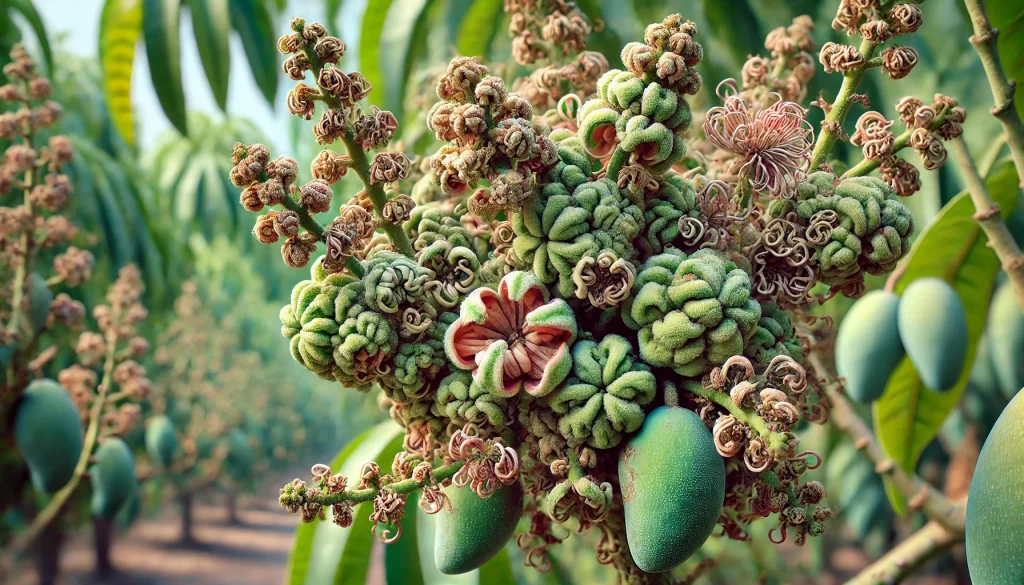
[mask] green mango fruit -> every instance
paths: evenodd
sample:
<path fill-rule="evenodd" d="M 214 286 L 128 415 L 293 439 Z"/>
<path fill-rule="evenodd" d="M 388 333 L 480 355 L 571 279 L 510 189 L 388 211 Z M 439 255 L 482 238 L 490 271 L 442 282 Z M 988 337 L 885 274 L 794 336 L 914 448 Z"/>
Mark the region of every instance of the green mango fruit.
<path fill-rule="evenodd" d="M 972 581 L 980 585 L 1019 585 L 1024 582 L 1024 523 L 1024 483 L 1021 472 L 1024 467 L 1024 450 L 1020 449 L 1024 441 L 1024 389 L 1013 399 L 1000 416 L 981 449 L 968 497 L 966 524 L 966 547 L 969 570 Z"/>
<path fill-rule="evenodd" d="M 899 297 L 890 291 L 877 290 L 868 293 L 856 302 L 843 319 L 838 330 L 835 350 L 837 371 L 846 381 L 845 388 L 848 395 L 855 400 L 864 403 L 872 402 L 881 396 L 892 373 L 904 356 L 905 351 L 899 334 L 898 323 Z"/>
<path fill-rule="evenodd" d="M 145 432 L 145 444 L 150 460 L 161 467 L 167 469 L 171 464 L 178 447 L 178 443 L 175 428 L 170 418 L 165 415 L 159 415 L 150 420 Z"/>
<path fill-rule="evenodd" d="M 649 573 L 667 572 L 682 563 L 701 547 L 714 530 L 723 504 L 725 492 L 725 468 L 723 458 L 717 453 L 711 433 L 695 412 L 683 408 L 664 406 L 656 409 L 647 416 L 639 433 L 631 439 L 620 456 L 618 470 L 624 505 L 627 543 L 634 562 L 642 570 Z"/>
<path fill-rule="evenodd" d="M 249 476 L 252 472 L 255 456 L 249 443 L 247 434 L 243 431 L 237 428 L 231 430 L 227 437 L 227 451 L 226 466 L 233 477 L 242 478 Z"/>
<path fill-rule="evenodd" d="M 143 495 L 139 489 L 135 489 L 127 501 L 121 507 L 116 514 L 115 521 L 118 527 L 123 530 L 131 526 L 141 513 Z"/>
<path fill-rule="evenodd" d="M 124 441 L 117 437 L 111 437 L 104 440 L 97 449 L 94 455 L 96 462 L 90 469 L 92 492 L 91 508 L 93 515 L 104 518 L 113 518 L 137 490 L 137 480 L 135 474 L 134 458 L 130 449 Z"/>
<path fill-rule="evenodd" d="M 29 310 L 27 314 L 29 322 L 32 326 L 33 331 L 38 332 L 46 325 L 50 309 L 51 304 L 54 298 L 52 292 L 46 282 L 45 278 L 37 273 L 33 273 L 30 278 L 28 294 L 29 294 L 30 304 Z"/>
<path fill-rule="evenodd" d="M 914 281 L 904 289 L 899 305 L 898 317 L 899 333 L 907 353 L 924 385 L 934 391 L 948 390 L 955 385 L 962 372 L 968 348 L 968 331 L 966 314 L 959 296 L 949 284 L 939 278 L 922 278 Z"/>
<path fill-rule="evenodd" d="M 1010 397 L 1024 385 L 1024 312 L 1018 302 L 1011 284 L 1007 282 L 999 288 L 991 303 L 987 331 L 989 342 L 988 348 L 998 384 L 1005 396 Z"/>
<path fill-rule="evenodd" d="M 488 499 L 481 499 L 472 489 L 450 486 L 442 489 L 451 504 L 437 514 L 435 532 L 434 559 L 439 572 L 448 575 L 462 574 L 480 567 L 500 552 L 512 536 L 522 514 L 524 493 L 519 482 L 496 490 Z"/>
<path fill-rule="evenodd" d="M 32 482 L 36 489 L 48 493 L 54 493 L 66 484 L 73 475 L 83 448 L 83 428 L 78 410 L 65 389 L 52 379 L 34 380 L 24 392 L 15 417 L 14 428 L 15 446 L 27 462 Z"/>

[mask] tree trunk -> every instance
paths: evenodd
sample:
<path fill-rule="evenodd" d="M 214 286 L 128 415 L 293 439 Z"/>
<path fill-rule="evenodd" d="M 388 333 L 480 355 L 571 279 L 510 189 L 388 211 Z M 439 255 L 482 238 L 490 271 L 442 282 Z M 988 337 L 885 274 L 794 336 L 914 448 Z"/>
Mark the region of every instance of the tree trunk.
<path fill-rule="evenodd" d="M 111 558 L 111 551 L 114 533 L 114 523 L 113 519 L 98 517 L 93 517 L 94 539 L 94 546 L 96 557 L 96 572 L 99 576 L 103 577 L 111 575 L 115 570 Z"/>
<path fill-rule="evenodd" d="M 242 523 L 238 514 L 238 492 L 235 487 L 231 487 L 225 494 L 225 502 L 227 523 L 231 525 L 239 525 Z"/>
<path fill-rule="evenodd" d="M 193 501 L 193 497 L 191 493 L 183 493 L 180 497 L 179 503 L 180 505 L 180 541 L 184 544 L 193 544 L 196 542 L 193 534 L 193 512 L 192 507 Z"/>
<path fill-rule="evenodd" d="M 37 555 L 37 569 L 39 580 L 39 585 L 54 585 L 59 575 L 60 567 L 60 553 L 64 538 L 61 524 L 58 520 L 42 531 L 38 538 Z"/>

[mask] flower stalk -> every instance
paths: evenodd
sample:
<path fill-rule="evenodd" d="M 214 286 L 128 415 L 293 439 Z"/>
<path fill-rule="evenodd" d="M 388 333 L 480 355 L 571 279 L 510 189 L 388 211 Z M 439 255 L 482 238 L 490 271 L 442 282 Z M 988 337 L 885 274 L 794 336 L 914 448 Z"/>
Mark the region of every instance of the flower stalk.
<path fill-rule="evenodd" d="M 869 63 L 878 44 L 866 38 L 861 43 L 859 50 L 864 59 L 864 63 L 860 66 L 844 72 L 844 80 L 837 98 L 827 116 L 817 140 L 811 156 L 810 169 L 815 170 L 825 163 L 830 152 L 840 134 L 842 124 L 854 103 L 853 97 L 862 79 L 869 68 Z"/>
<path fill-rule="evenodd" d="M 850 168 L 843 174 L 841 178 L 855 177 L 867 175 L 876 169 L 881 165 L 882 159 L 873 159 L 865 158 L 859 163 Z M 914 127 L 908 127 L 905 131 L 895 138 L 892 149 L 892 156 L 911 145 L 911 139 L 915 129 Z M 934 131 L 944 124 L 952 109 L 945 109 L 938 112 L 935 118 L 926 128 L 930 131 Z"/>
<path fill-rule="evenodd" d="M 411 478 L 385 485 L 389 491 L 400 495 L 407 495 L 433 484 L 439 484 L 451 478 L 466 465 L 467 461 L 462 460 L 449 463 L 443 463 L 433 468 L 432 472 L 420 481 Z M 348 502 L 352 504 L 359 504 L 374 501 L 383 486 L 373 486 L 365 489 L 347 490 L 336 493 L 326 492 L 303 496 L 304 502 L 325 506 Z"/>

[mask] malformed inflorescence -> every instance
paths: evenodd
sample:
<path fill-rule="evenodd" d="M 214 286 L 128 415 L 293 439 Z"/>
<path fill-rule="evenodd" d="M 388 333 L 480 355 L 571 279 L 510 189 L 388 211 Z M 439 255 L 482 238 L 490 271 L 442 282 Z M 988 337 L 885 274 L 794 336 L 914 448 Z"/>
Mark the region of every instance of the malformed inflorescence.
<path fill-rule="evenodd" d="M 280 314 L 295 359 L 319 376 L 361 391 L 379 386 L 391 416 L 405 429 L 404 447 L 388 473 L 372 462 L 351 479 L 318 464 L 311 487 L 298 479 L 282 490 L 281 503 L 308 521 L 331 515 L 340 526 L 352 524 L 353 504 L 373 502 L 374 533 L 387 543 L 398 537 L 406 496 L 419 490 L 424 511 L 446 514 L 497 497 L 488 509 L 530 518 L 530 529 L 516 538 L 531 566 L 547 568 L 546 550 L 563 539 L 560 524 L 598 532 L 597 560 L 615 566 L 625 583 L 658 582 L 667 566 L 661 552 L 677 540 L 679 525 L 667 521 L 636 542 L 632 526 L 644 516 L 634 496 L 656 477 L 685 518 L 712 518 L 729 538 L 746 539 L 752 520 L 773 517 L 773 541 L 820 535 L 830 514 L 821 483 L 802 481 L 803 472 L 822 463 L 816 454 L 801 450 L 794 429 L 799 422 L 825 422 L 831 410 L 819 377 L 805 361 L 805 349 L 831 325 L 807 312 L 810 305 L 837 294 L 860 295 L 865 274 L 887 274 L 907 252 L 914 221 L 899 197 L 911 194 L 911 165 L 894 154 L 911 144 L 932 169 L 943 160 L 940 139 L 957 134 L 964 111 L 942 95 L 929 107 L 908 98 L 898 106 L 908 134 L 896 138 L 880 114 L 864 114 L 851 141 L 864 148 L 865 162 L 839 176 L 814 153 L 838 137 L 850 102 L 867 100 L 848 91 L 832 103 L 816 102 L 830 114 L 817 140 L 801 103 L 815 68 L 811 21 L 804 16 L 768 35 L 769 57 L 753 57 L 743 68 L 742 80 L 718 86 L 723 104 L 706 112 L 700 139 L 688 99 L 704 85 L 696 67 L 705 56 L 695 25 L 676 14 L 647 27 L 643 40 L 623 47 L 620 70 L 581 50 L 591 27 L 572 2 L 510 3 L 515 56 L 523 64 L 578 55 L 569 65 L 549 65 L 516 85 L 521 97 L 473 57 L 455 57 L 436 83 L 437 100 L 426 121 L 443 145 L 429 159 L 427 177 L 418 179 L 406 154 L 383 150 L 398 128 L 393 114 L 359 104 L 372 90 L 359 72 L 343 73 L 335 66 L 345 45 L 318 25 L 296 20 L 280 44 L 288 75 L 299 82 L 289 95 L 290 111 L 309 120 L 323 106 L 313 132 L 319 144 L 341 143 L 346 154 L 324 149 L 311 163 L 313 182 L 295 186 L 296 160 L 273 159 L 264 145 L 237 145 L 233 177 L 249 210 L 280 206 L 257 219 L 256 236 L 263 243 L 286 239 L 282 251 L 288 265 L 305 266 L 322 242 L 326 249 Z M 864 36 L 872 51 L 894 35 L 916 31 L 917 6 L 843 2 L 836 26 Z M 827 71 L 858 72 L 880 66 L 896 79 L 917 60 L 911 50 L 893 46 L 877 58 L 831 43 L 820 54 Z M 653 410 L 661 421 L 676 421 L 694 435 L 693 452 L 648 456 L 661 431 L 644 424 Z M 364 183 L 326 227 L 312 217 L 332 207 L 332 186 L 351 169 Z M 470 570 L 487 555 L 441 553 L 438 566 L 453 572 Z M 715 527 L 694 522 L 687 544 L 699 547 Z M 722 486 L 721 491 L 697 497 L 687 485 Z M 478 539 L 508 540 L 514 523 Z M 881 165 L 884 179 L 860 176 Z"/>

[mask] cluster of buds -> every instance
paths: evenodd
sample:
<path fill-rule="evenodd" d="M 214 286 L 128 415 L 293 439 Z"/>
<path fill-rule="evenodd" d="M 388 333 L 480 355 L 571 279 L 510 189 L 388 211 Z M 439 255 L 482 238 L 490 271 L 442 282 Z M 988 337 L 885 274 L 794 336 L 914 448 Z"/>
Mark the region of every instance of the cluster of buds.
<path fill-rule="evenodd" d="M 662 22 L 650 25 L 645 29 L 644 43 L 632 42 L 625 45 L 621 54 L 623 64 L 635 75 L 642 78 L 649 74 L 660 81 L 663 86 L 685 95 L 696 95 L 702 87 L 702 78 L 695 68 L 703 60 L 704 54 L 702 45 L 696 41 L 697 29 L 693 22 L 684 20 L 678 15 L 672 15 Z"/>
<path fill-rule="evenodd" d="M 518 64 L 526 66 L 546 62 L 546 66 L 535 68 L 529 76 L 518 78 L 513 85 L 514 90 L 525 97 L 536 107 L 545 110 L 554 106 L 562 98 L 571 92 L 587 95 L 594 93 L 598 79 L 610 66 L 602 53 L 586 50 L 586 38 L 595 28 L 575 3 L 564 0 L 510 0 L 505 3 L 505 12 L 510 15 L 509 31 L 512 36 L 512 56 Z M 596 28 L 598 32 L 604 23 L 598 23 Z"/>
<path fill-rule="evenodd" d="M 500 77 L 487 75 L 487 69 L 473 58 L 456 58 L 451 61 L 446 72 L 437 82 L 437 96 L 442 99 L 428 113 L 427 124 L 440 140 L 447 142 L 431 159 L 431 173 L 446 196 L 453 197 L 460 196 L 484 179 L 491 181 L 491 188 L 477 191 L 470 200 L 471 210 L 479 214 L 492 214 L 503 209 L 515 209 L 521 207 L 532 192 L 536 182 L 535 174 L 551 168 L 558 160 L 557 147 L 532 120 L 533 110 L 529 101 L 515 94 L 509 93 Z"/>
<path fill-rule="evenodd" d="M 812 54 L 816 47 L 813 38 L 814 23 L 809 16 L 797 16 L 788 27 L 779 27 L 771 31 L 766 38 L 765 47 L 771 56 L 753 56 L 744 63 L 741 74 L 743 96 L 746 101 L 754 103 L 762 101 L 764 93 L 777 93 L 783 100 L 793 102 L 802 102 L 807 94 L 807 85 L 814 76 L 815 64 Z"/>
<path fill-rule="evenodd" d="M 842 30 L 850 36 L 859 35 L 870 43 L 873 51 L 875 46 L 882 45 L 896 36 L 915 33 L 923 23 L 921 9 L 914 3 L 897 3 L 887 11 L 883 10 L 879 0 L 842 0 L 832 26 L 836 30 Z M 823 45 L 819 58 L 826 71 L 843 73 L 870 65 L 881 65 L 891 79 L 900 79 L 907 76 L 920 59 L 916 50 L 907 46 L 890 46 L 880 53 L 878 63 L 867 62 L 868 56 L 864 55 L 854 46 L 830 42 Z"/>
<path fill-rule="evenodd" d="M 98 305 L 92 310 L 98 330 L 81 332 L 75 347 L 78 363 L 62 370 L 58 376 L 59 383 L 66 388 L 79 409 L 83 420 L 88 420 L 93 405 L 102 392 L 104 408 L 100 414 L 101 434 L 123 436 L 132 430 L 143 417 L 138 403 L 150 396 L 152 386 L 145 369 L 137 360 L 145 356 L 150 346 L 147 340 L 137 334 L 138 326 L 147 318 L 148 313 L 141 301 L 145 288 L 137 266 L 129 265 L 120 269 L 118 277 L 108 290 L 105 304 Z M 102 368 L 107 386 L 101 389 L 98 385 L 97 368 Z"/>

